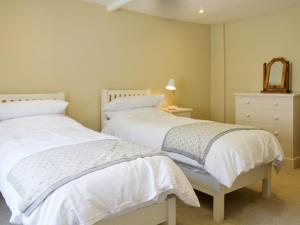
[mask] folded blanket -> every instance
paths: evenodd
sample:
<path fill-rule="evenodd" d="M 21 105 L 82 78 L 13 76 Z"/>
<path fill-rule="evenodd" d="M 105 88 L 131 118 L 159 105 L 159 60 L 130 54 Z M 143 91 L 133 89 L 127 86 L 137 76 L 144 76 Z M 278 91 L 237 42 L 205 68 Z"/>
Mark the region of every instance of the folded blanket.
<path fill-rule="evenodd" d="M 205 163 L 205 159 L 210 150 L 211 147 L 214 142 L 224 135 L 231 132 L 242 130 L 257 130 L 258 128 L 242 126 L 242 125 L 229 124 L 213 122 L 195 122 L 197 123 L 187 124 L 183 125 L 174 127 L 168 131 L 163 142 L 162 149 L 164 151 L 178 153 L 197 161 L 202 165 L 206 164 Z"/>
<path fill-rule="evenodd" d="M 98 170 L 123 162 L 133 160 L 139 158 L 163 155 L 159 150 L 155 150 L 128 141 L 115 139 L 113 140 L 103 140 L 93 141 L 72 145 L 59 147 L 54 149 L 48 150 L 31 155 L 18 162 L 8 173 L 7 178 L 10 183 L 22 198 L 22 202 L 19 206 L 20 211 L 26 215 L 30 215 L 50 194 L 63 185 L 75 179 Z"/>

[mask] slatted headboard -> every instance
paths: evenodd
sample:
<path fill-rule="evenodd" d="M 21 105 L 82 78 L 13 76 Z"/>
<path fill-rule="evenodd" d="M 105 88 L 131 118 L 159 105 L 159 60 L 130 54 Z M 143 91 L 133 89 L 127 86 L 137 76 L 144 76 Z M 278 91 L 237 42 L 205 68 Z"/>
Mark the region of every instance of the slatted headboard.
<path fill-rule="evenodd" d="M 17 101 L 21 101 L 38 100 L 65 100 L 65 93 L 61 92 L 60 93 L 56 93 L 38 94 L 0 94 L 0 104 L 3 103 L 13 102 Z"/>
<path fill-rule="evenodd" d="M 109 103 L 113 100 L 118 98 L 134 96 L 140 96 L 149 95 L 151 94 L 151 90 L 149 89 L 139 89 L 133 90 L 135 89 L 123 90 L 117 90 L 103 89 L 101 92 L 101 128 L 103 128 L 103 125 L 106 120 L 107 120 L 103 112 L 102 111 L 103 107 Z"/>

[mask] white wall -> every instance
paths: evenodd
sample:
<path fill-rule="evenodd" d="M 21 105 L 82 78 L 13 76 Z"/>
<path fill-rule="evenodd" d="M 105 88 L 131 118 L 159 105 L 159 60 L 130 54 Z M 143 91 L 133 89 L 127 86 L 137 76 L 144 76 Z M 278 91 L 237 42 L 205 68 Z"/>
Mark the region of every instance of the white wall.
<path fill-rule="evenodd" d="M 224 77 L 223 84 L 225 95 L 225 99 L 219 98 L 216 101 L 214 96 L 220 96 L 223 91 L 219 84 L 215 86 L 212 82 L 211 94 L 212 98 L 212 112 L 218 107 L 224 104 L 225 110 L 225 121 L 230 122 L 234 122 L 234 100 L 233 93 L 238 92 L 261 92 L 263 83 L 262 70 L 263 63 L 269 61 L 274 57 L 282 56 L 291 62 L 292 68 L 292 90 L 295 92 L 300 92 L 300 5 L 274 13 L 256 17 L 236 22 L 225 24 L 225 34 L 223 38 L 225 44 L 224 48 L 217 46 L 220 44 L 212 39 L 222 39 L 222 33 L 218 34 L 218 38 L 214 37 L 216 33 L 213 28 L 211 31 L 212 37 L 211 45 L 215 45 L 212 48 L 212 65 L 218 67 L 214 70 L 218 72 L 218 78 L 223 76 L 221 70 L 224 70 Z M 222 65 L 223 59 L 220 57 L 213 57 L 213 55 L 225 55 L 225 62 L 224 66 Z M 212 72 L 212 81 L 216 76 Z M 218 81 L 223 82 L 221 77 Z"/>

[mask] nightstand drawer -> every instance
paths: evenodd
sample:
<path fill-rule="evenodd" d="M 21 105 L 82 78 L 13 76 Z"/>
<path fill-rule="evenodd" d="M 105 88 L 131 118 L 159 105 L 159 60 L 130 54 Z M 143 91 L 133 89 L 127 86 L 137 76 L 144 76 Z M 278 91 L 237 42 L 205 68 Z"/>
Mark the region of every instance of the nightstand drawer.
<path fill-rule="evenodd" d="M 173 115 L 182 117 L 186 117 L 190 118 L 191 116 L 191 112 L 176 112 L 172 113 Z"/>
<path fill-rule="evenodd" d="M 192 109 L 190 108 L 185 108 L 175 107 L 171 108 L 165 107 L 167 108 L 163 108 L 163 112 L 164 111 L 171 114 L 175 116 L 186 117 L 191 117 Z"/>

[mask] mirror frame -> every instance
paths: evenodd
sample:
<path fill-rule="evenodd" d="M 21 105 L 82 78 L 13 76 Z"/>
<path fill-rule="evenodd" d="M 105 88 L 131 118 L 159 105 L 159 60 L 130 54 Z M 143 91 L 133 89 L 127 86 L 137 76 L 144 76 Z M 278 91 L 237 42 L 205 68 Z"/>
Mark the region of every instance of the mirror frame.
<path fill-rule="evenodd" d="M 289 61 L 288 61 L 281 57 L 277 57 L 279 58 L 274 58 L 268 63 L 264 63 L 263 66 L 263 90 L 260 92 L 265 93 L 288 93 L 290 92 L 289 87 L 290 77 L 289 76 Z M 269 82 L 270 78 L 270 74 L 272 66 L 275 62 L 280 62 L 284 65 L 283 66 L 281 77 L 281 84 L 279 85 L 270 85 Z"/>

